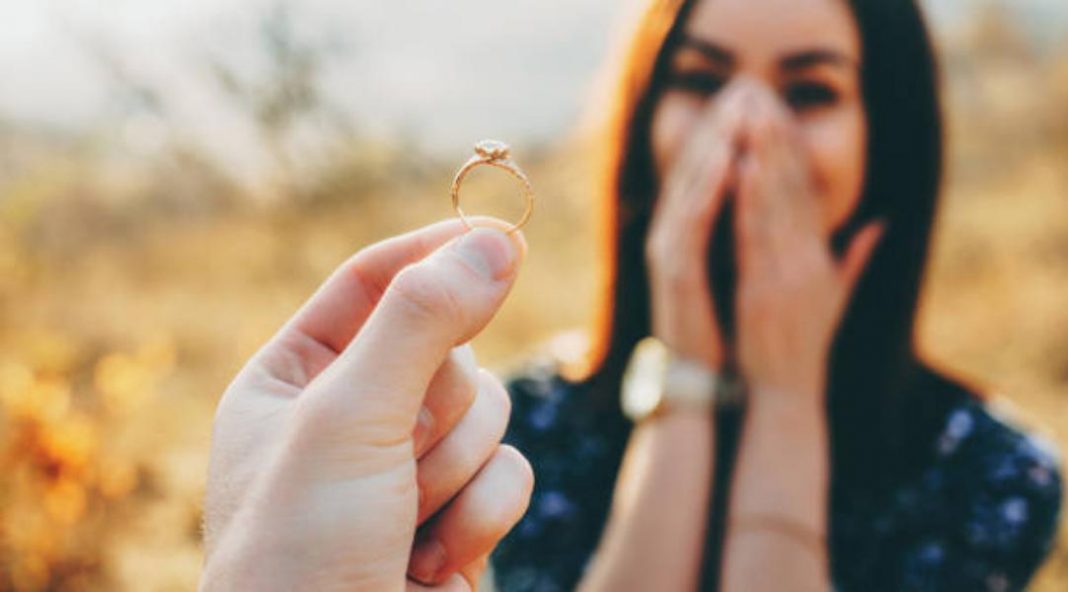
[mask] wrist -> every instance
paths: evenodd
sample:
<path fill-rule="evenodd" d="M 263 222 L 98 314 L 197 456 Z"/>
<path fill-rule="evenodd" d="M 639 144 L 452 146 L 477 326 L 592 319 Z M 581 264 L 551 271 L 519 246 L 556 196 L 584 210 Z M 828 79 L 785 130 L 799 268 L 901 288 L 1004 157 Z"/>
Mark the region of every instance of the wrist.
<path fill-rule="evenodd" d="M 635 346 L 623 378 L 621 395 L 624 414 L 636 423 L 657 418 L 668 413 L 685 416 L 702 415 L 710 417 L 718 406 L 737 404 L 742 395 L 737 383 L 700 361 L 681 356 L 658 338 L 650 337 L 641 341 Z"/>
<path fill-rule="evenodd" d="M 640 427 L 649 426 L 657 431 L 672 432 L 679 430 L 687 431 L 694 430 L 706 431 L 714 426 L 714 415 L 711 410 L 685 406 L 666 405 L 661 408 L 646 421 L 640 422 Z"/>
<path fill-rule="evenodd" d="M 771 393 L 758 391 L 750 394 L 744 419 L 745 443 L 778 465 L 781 459 L 789 459 L 795 468 L 805 467 L 809 470 L 817 469 L 824 462 L 829 451 L 829 434 L 826 410 L 822 402 L 809 397 L 792 396 L 788 393 Z"/>
<path fill-rule="evenodd" d="M 808 410 L 822 410 L 825 404 L 826 381 L 821 373 L 812 373 L 807 376 L 794 377 L 788 380 L 764 380 L 757 376 L 752 376 L 743 369 L 746 375 L 749 400 L 751 404 L 783 411 L 793 410 L 798 413 Z"/>
<path fill-rule="evenodd" d="M 764 390 L 756 390 L 749 393 L 747 401 L 746 425 L 758 428 L 765 428 L 777 435 L 785 436 L 808 433 L 814 430 L 824 431 L 826 424 L 826 410 L 822 400 L 813 397 L 797 396 L 791 393 L 771 392 Z"/>
<path fill-rule="evenodd" d="M 802 522 L 819 529 L 826 519 L 826 503 L 830 477 L 830 461 L 829 436 L 825 413 L 806 403 L 797 401 L 756 404 L 753 396 L 745 416 L 737 480 L 743 485 L 747 495 L 734 503 L 734 509 L 741 515 L 770 513 Z"/>
<path fill-rule="evenodd" d="M 821 390 L 814 388 L 784 389 L 748 384 L 748 404 L 754 409 L 764 413 L 785 414 L 797 414 L 822 413 L 825 406 L 825 398 Z"/>
<path fill-rule="evenodd" d="M 715 372 L 723 372 L 726 356 L 719 339 L 711 338 L 703 332 L 694 332 L 678 328 L 679 324 L 692 324 L 696 326 L 704 326 L 704 322 L 696 321 L 691 318 L 677 320 L 673 327 L 667 327 L 668 323 L 659 322 L 654 319 L 652 335 L 661 341 L 676 357 L 697 363 Z"/>

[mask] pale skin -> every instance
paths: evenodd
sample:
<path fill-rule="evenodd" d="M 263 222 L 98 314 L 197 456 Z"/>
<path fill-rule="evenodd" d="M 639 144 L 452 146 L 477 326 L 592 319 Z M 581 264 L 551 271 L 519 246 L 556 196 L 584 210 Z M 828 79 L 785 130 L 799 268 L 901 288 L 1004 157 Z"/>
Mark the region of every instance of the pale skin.
<path fill-rule="evenodd" d="M 439 223 L 366 248 L 347 261 L 284 327 L 250 360 L 225 393 L 216 414 L 205 508 L 205 563 L 201 590 L 374 590 L 462 592 L 476 591 L 490 552 L 525 511 L 533 484 L 532 468 L 515 449 L 499 444 L 509 416 L 509 399 L 502 384 L 479 366 L 467 343 L 490 321 L 514 282 L 526 249 L 522 234 L 506 235 L 502 221 L 476 218 L 477 229 L 468 233 L 460 220 Z"/>
<path fill-rule="evenodd" d="M 729 346 L 750 388 L 750 402 L 734 477 L 728 523 L 756 515 L 774 515 L 804 527 L 816 537 L 826 536 L 829 452 L 824 406 L 830 346 L 848 301 L 884 229 L 876 221 L 857 234 L 841 259 L 834 258 L 828 239 L 858 206 L 864 177 L 867 134 L 860 84 L 860 35 L 843 0 L 701 0 L 684 28 L 687 40 L 671 59 L 672 82 L 655 109 L 651 143 L 661 183 L 645 251 L 652 292 L 653 332 L 679 355 L 721 369 Z M 710 415 L 678 411 L 638 426 L 629 442 L 609 521 L 592 565 L 580 588 L 584 590 L 696 590 L 700 573 L 712 472 L 714 426 Z M 725 591 L 826 590 L 830 587 L 827 553 L 772 530 L 727 528 L 721 586 Z M 724 343 L 714 311 L 705 258 L 715 220 L 729 199 L 736 199 L 735 237 L 739 274 L 736 299 L 737 340 L 731 347 Z"/>

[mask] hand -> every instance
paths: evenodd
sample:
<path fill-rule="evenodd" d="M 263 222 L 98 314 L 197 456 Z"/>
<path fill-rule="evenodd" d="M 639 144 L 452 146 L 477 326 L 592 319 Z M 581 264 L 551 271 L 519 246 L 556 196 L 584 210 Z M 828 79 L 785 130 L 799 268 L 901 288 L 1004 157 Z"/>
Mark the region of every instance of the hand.
<path fill-rule="evenodd" d="M 650 279 L 653 334 L 666 343 L 676 355 L 717 368 L 723 365 L 726 354 L 723 334 L 718 321 L 708 273 L 709 247 L 715 223 L 724 203 L 736 164 L 747 86 L 741 82 L 724 91 L 719 100 L 710 102 L 665 180 L 656 203 L 646 245 L 646 258 Z"/>
<path fill-rule="evenodd" d="M 458 220 L 438 224 L 368 247 L 346 262 L 244 368 L 224 394 L 216 415 L 205 507 L 206 563 L 201 588 L 228 590 L 475 590 L 490 551 L 526 510 L 533 479 L 530 465 L 516 450 L 499 444 L 509 413 L 508 395 L 496 379 L 478 368 L 467 342 L 489 322 L 512 286 L 525 251 L 524 239 L 481 227 L 468 233 Z M 480 220 L 480 226 L 505 227 L 497 221 Z"/>
<path fill-rule="evenodd" d="M 759 87 L 752 95 L 745 126 L 744 141 L 746 150 L 740 165 L 736 236 L 740 270 L 737 301 L 739 364 L 756 402 L 767 393 L 798 393 L 820 403 L 826 387 L 826 367 L 834 335 L 853 290 L 883 232 L 882 222 L 873 222 L 857 233 L 840 264 L 835 260 L 821 226 L 820 203 L 802 147 L 788 111 L 770 91 Z"/>

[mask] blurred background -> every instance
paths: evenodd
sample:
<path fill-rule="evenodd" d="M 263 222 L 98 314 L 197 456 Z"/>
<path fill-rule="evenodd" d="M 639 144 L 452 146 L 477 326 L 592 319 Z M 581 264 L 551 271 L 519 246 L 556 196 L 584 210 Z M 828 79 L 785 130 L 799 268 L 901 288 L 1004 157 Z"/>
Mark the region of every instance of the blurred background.
<path fill-rule="evenodd" d="M 493 137 L 509 141 L 539 189 L 539 207 L 527 231 L 532 253 L 512 299 L 476 346 L 484 363 L 502 369 L 544 347 L 558 332 L 584 326 L 592 304 L 591 165 L 587 158 L 606 69 L 635 0 L 452 0 L 445 2 L 358 0 L 4 0 L 0 5 L 0 484 L 0 590 L 190 590 L 198 579 L 200 507 L 214 404 L 245 359 L 282 323 L 336 265 L 365 244 L 451 215 L 448 182 L 477 139 Z M 922 346 L 941 365 L 984 384 L 1029 427 L 1068 451 L 1068 4 L 1061 0 L 926 0 L 942 56 L 951 130 L 950 177 L 923 309 Z M 472 178 L 469 210 L 514 217 L 522 206 L 507 178 L 479 171 Z M 1068 588 L 1068 531 L 1062 537 L 1033 589 L 1047 592 Z"/>

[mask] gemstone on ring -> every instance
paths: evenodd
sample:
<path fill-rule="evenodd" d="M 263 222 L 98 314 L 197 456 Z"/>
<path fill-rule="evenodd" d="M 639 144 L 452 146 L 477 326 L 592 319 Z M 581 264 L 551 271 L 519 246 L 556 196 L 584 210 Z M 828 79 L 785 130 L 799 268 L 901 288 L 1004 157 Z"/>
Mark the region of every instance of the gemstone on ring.
<path fill-rule="evenodd" d="M 477 143 L 474 148 L 477 155 L 490 160 L 502 160 L 510 157 L 510 148 L 506 143 L 495 140 L 482 140 Z"/>
<path fill-rule="evenodd" d="M 452 207 L 467 229 L 472 229 L 460 205 L 460 192 L 461 186 L 466 176 L 470 171 L 479 166 L 486 165 L 502 169 L 521 182 L 523 186 L 523 192 L 526 202 L 526 208 L 520 220 L 506 231 L 510 234 L 516 232 L 526 224 L 532 215 L 535 197 L 533 188 L 528 177 L 516 163 L 511 160 L 511 149 L 506 143 L 495 140 L 483 140 L 475 144 L 475 156 L 471 157 L 459 170 L 454 178 L 451 188 Z"/>

